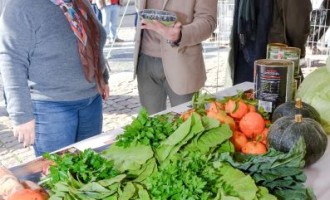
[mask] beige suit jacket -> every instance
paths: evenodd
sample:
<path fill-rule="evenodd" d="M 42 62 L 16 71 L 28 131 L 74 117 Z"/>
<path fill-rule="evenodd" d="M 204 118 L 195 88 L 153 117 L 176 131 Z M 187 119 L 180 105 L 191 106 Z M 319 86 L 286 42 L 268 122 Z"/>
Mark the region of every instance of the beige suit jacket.
<path fill-rule="evenodd" d="M 217 0 L 164 0 L 163 10 L 175 12 L 179 21 L 183 24 L 182 29 L 182 38 L 179 47 L 171 47 L 171 45 L 167 43 L 165 37 L 161 41 L 161 53 L 165 74 L 168 82 L 173 91 L 180 95 L 192 93 L 197 91 L 204 86 L 206 79 L 205 65 L 203 58 L 203 51 L 201 42 L 209 37 L 216 28 L 217 20 Z M 140 50 L 141 42 L 141 35 L 142 33 L 139 22 L 136 33 L 136 40 L 134 58 L 134 65 L 135 69 L 134 74 L 136 73 Z M 142 10 L 146 8 L 146 0 L 139 0 L 138 9 Z"/>

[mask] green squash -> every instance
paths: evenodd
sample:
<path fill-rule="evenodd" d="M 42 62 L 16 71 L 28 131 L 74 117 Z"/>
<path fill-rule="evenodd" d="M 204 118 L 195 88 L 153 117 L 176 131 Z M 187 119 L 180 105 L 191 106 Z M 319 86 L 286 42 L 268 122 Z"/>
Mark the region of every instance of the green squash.
<path fill-rule="evenodd" d="M 325 132 L 322 127 L 318 122 L 313 119 L 309 118 L 302 118 L 302 114 L 296 114 L 294 118 L 290 117 L 282 117 L 277 120 L 270 126 L 267 138 L 267 145 L 277 150 L 284 152 L 289 152 L 292 147 L 293 147 L 300 137 L 304 138 L 306 144 L 305 167 L 314 163 L 322 157 L 326 149 L 328 140 Z"/>
<path fill-rule="evenodd" d="M 292 101 L 284 103 L 280 105 L 276 108 L 272 114 L 271 121 L 274 122 L 278 119 L 282 117 L 294 117 L 296 113 L 303 114 L 301 115 L 305 118 L 311 118 L 320 123 L 321 123 L 321 119 L 320 115 L 316 109 L 310 105 L 304 102 L 302 102 L 300 98 L 298 98 L 294 101 Z"/>

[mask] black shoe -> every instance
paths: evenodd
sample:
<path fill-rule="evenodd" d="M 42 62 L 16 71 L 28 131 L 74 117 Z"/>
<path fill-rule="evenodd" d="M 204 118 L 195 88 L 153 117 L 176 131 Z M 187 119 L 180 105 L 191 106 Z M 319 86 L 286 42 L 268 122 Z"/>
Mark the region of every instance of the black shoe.
<path fill-rule="evenodd" d="M 119 38 L 117 38 L 116 37 L 115 42 L 123 42 L 125 41 Z"/>

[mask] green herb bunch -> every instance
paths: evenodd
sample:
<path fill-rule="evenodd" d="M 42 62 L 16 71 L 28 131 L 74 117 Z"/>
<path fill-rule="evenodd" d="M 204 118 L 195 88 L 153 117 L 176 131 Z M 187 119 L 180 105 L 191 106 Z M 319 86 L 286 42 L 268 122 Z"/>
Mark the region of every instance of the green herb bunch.
<path fill-rule="evenodd" d="M 205 156 L 198 154 L 190 154 L 192 155 L 184 154 L 186 155 L 176 157 L 172 159 L 170 164 L 166 165 L 160 167 L 159 172 L 155 174 L 147 180 L 147 187 L 149 191 L 151 198 L 157 200 L 170 199 L 174 200 L 191 199 L 191 200 L 198 199 L 210 199 L 211 194 L 208 190 L 207 181 L 200 176 L 200 174 L 206 166 L 207 162 Z"/>
<path fill-rule="evenodd" d="M 161 115 L 150 117 L 146 110 L 142 109 L 139 113 L 137 117 L 132 122 L 132 123 L 124 127 L 124 131 L 123 134 L 117 136 L 117 140 L 116 145 L 122 147 L 127 148 L 132 144 L 136 142 L 139 144 L 149 145 L 152 147 L 158 147 L 161 141 L 165 140 L 168 136 L 172 134 L 182 122 L 181 118 L 175 117 L 171 114 Z"/>
<path fill-rule="evenodd" d="M 48 188 L 53 189 L 56 183 L 61 182 L 66 182 L 72 180 L 72 178 L 81 183 L 86 184 L 92 182 L 114 177 L 119 174 L 113 167 L 113 161 L 108 160 L 102 157 L 97 153 L 90 149 L 77 153 L 65 153 L 62 155 L 45 153 L 44 158 L 54 162 L 49 169 L 49 173 L 46 178 L 42 180 L 42 184 Z"/>
<path fill-rule="evenodd" d="M 212 199 L 216 200 L 225 199 L 240 199 L 244 195 L 240 193 L 241 189 L 238 185 L 235 189 L 233 182 L 242 183 L 248 185 L 245 189 L 248 189 L 256 187 L 252 179 L 247 177 L 241 172 L 239 172 L 228 165 L 224 165 L 214 162 L 204 154 L 200 152 L 184 152 L 177 155 L 171 159 L 170 163 L 160 166 L 159 171 L 148 178 L 146 183 L 151 199 L 158 200 L 162 200 L 166 199 L 171 200 L 180 200 L 184 199 L 195 200 L 208 200 Z M 251 190 L 248 195 L 254 196 L 256 191 Z M 231 178 L 227 173 L 234 174 Z"/>

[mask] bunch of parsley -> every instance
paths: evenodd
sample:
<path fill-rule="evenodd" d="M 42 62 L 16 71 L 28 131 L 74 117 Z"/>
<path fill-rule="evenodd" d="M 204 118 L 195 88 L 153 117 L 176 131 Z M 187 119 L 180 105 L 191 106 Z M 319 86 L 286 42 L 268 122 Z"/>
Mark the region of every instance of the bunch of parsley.
<path fill-rule="evenodd" d="M 238 199 L 243 196 L 241 185 L 236 187 L 230 182 L 238 182 L 248 190 L 247 195 L 255 197 L 257 189 L 252 178 L 245 177 L 243 173 L 239 172 L 228 165 L 214 165 L 213 161 L 206 157 L 206 155 L 199 152 L 184 152 L 178 154 L 171 159 L 170 163 L 164 164 L 160 166 L 159 171 L 149 178 L 148 178 L 146 183 L 151 199 L 158 200 L 170 199 L 171 200 L 180 200 L 184 199 L 195 200 L 224 199 Z M 223 175 L 229 171 L 234 173 L 233 178 Z M 269 199 L 273 199 L 270 194 Z M 251 189 L 249 188 L 254 188 L 255 190 Z"/>
<path fill-rule="evenodd" d="M 132 143 L 136 143 L 140 144 L 149 145 L 152 147 L 158 147 L 161 141 L 165 140 L 168 136 L 172 134 L 183 121 L 179 118 L 172 115 L 174 114 L 155 115 L 157 116 L 150 117 L 148 113 L 144 108 L 139 113 L 137 117 L 132 121 L 132 123 L 124 127 L 124 131 L 123 134 L 118 135 L 116 145 L 125 148 L 129 147 Z"/>
<path fill-rule="evenodd" d="M 51 189 L 55 188 L 55 184 L 59 182 L 65 182 L 72 181 L 72 178 L 80 183 L 85 184 L 117 176 L 119 172 L 113 168 L 113 161 L 108 160 L 102 157 L 97 153 L 90 149 L 85 150 L 85 151 L 77 153 L 65 153 L 61 155 L 59 154 L 52 154 L 46 153 L 43 157 L 53 162 L 53 163 L 49 168 L 49 173 L 40 183 L 47 188 Z"/>

